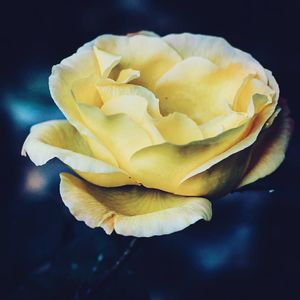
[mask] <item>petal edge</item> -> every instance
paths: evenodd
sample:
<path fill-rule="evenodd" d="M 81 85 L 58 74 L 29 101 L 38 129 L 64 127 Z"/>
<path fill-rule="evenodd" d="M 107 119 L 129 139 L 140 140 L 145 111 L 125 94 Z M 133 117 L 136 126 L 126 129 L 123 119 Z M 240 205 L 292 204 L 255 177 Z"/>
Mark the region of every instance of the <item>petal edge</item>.
<path fill-rule="evenodd" d="M 137 187 L 111 188 L 107 189 L 94 186 L 72 175 L 65 173 L 61 173 L 61 178 L 60 191 L 63 201 L 77 220 L 83 220 L 90 228 L 102 227 L 108 235 L 114 230 L 118 233 L 126 236 L 147 237 L 172 233 L 183 229 L 201 219 L 207 220 L 211 220 L 211 204 L 207 199 L 192 197 L 183 197 L 154 190 Z"/>

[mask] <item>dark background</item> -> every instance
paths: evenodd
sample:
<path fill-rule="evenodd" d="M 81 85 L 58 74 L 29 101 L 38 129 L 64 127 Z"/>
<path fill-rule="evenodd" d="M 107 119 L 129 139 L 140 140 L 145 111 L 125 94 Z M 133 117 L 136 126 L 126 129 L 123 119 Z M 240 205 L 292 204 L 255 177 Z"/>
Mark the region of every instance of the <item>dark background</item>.
<path fill-rule="evenodd" d="M 103 33 L 125 34 L 143 29 L 152 30 L 162 35 L 174 32 L 190 32 L 222 36 L 235 46 L 249 52 L 267 68 L 272 70 L 281 88 L 281 95 L 288 100 L 292 115 L 297 122 L 300 106 L 299 88 L 300 72 L 300 10 L 299 1 L 236 1 L 152 1 L 148 0 L 66 1 L 10 1 L 1 3 L 0 28 L 1 32 L 0 95 L 1 171 L 0 282 L 0 299 L 88 299 L 84 294 L 90 289 L 94 299 L 149 299 L 153 300 L 178 299 L 300 299 L 299 289 L 300 273 L 299 213 L 300 205 L 298 193 L 299 177 L 299 134 L 296 129 L 284 163 L 275 173 L 242 191 L 233 193 L 213 202 L 214 215 L 211 223 L 199 222 L 182 231 L 167 236 L 139 239 L 124 262 L 115 271 L 111 268 L 133 239 L 115 235 L 107 236 L 101 229 L 93 230 L 74 220 L 62 203 L 58 191 L 58 172 L 66 169 L 56 160 L 43 167 L 37 168 L 26 158 L 20 157 L 20 149 L 31 125 L 41 121 L 62 117 L 50 97 L 47 84 L 52 65 L 71 54 L 84 43 Z"/>

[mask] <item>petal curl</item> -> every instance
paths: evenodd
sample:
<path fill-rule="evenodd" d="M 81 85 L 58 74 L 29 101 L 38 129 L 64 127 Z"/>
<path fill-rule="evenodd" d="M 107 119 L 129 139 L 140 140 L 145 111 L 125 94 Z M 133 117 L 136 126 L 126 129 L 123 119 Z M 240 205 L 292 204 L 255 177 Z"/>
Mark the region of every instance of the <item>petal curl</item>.
<path fill-rule="evenodd" d="M 247 115 L 243 113 L 239 113 L 231 110 L 227 114 L 213 118 L 213 119 L 199 126 L 204 138 L 209 138 L 214 137 L 226 131 L 240 126 L 246 122 L 250 120 L 249 119 Z"/>
<path fill-rule="evenodd" d="M 274 96 L 276 92 L 272 89 L 266 84 L 252 76 L 248 76 L 244 81 L 242 85 L 236 95 L 233 104 L 233 110 L 240 112 L 244 112 L 251 116 L 255 113 L 259 113 L 265 106 L 271 103 Z"/>
<path fill-rule="evenodd" d="M 108 189 L 96 187 L 69 174 L 62 173 L 61 178 L 60 193 L 65 204 L 77 220 L 83 220 L 90 228 L 101 227 L 110 235 L 114 229 L 119 234 L 127 236 L 147 237 L 172 233 L 183 229 L 201 219 L 210 220 L 212 215 L 210 202 L 206 199 L 193 197 L 183 197 L 155 190 L 136 187 L 112 188 Z"/>
<path fill-rule="evenodd" d="M 183 178 L 182 182 L 190 178 L 195 175 L 205 171 L 214 165 L 232 155 L 243 150 L 252 145 L 253 145 L 262 129 L 265 125 L 268 120 L 274 112 L 276 106 L 275 102 L 266 106 L 261 113 L 255 116 L 251 119 L 250 124 L 248 128 L 247 133 L 243 133 L 246 135 L 242 138 L 230 148 L 218 155 L 217 155 L 191 172 Z M 248 122 L 241 126 L 243 126 L 250 122 Z"/>
<path fill-rule="evenodd" d="M 51 95 L 56 104 L 68 120 L 80 133 L 80 134 L 85 136 L 93 152 L 99 159 L 112 164 L 117 165 L 115 157 L 112 154 L 95 136 L 87 127 L 78 108 L 78 103 L 84 103 L 99 106 L 103 104 L 96 88 L 96 82 L 96 78 L 100 78 L 100 74 L 95 56 L 92 49 L 84 49 L 84 48 L 73 55 L 63 60 L 60 64 L 53 67 L 51 76 L 49 78 L 49 86 Z M 90 101 L 90 95 L 99 95 L 97 100 Z M 86 85 L 88 80 L 88 84 L 85 92 L 82 88 L 82 85 Z M 92 78 L 95 82 L 91 82 Z"/>
<path fill-rule="evenodd" d="M 147 147 L 136 152 L 130 159 L 130 174 L 145 186 L 151 188 L 155 188 L 169 192 L 175 193 L 179 185 L 185 180 L 197 174 L 193 174 L 194 170 L 197 170 L 199 166 L 205 165 L 219 155 L 225 152 L 241 140 L 247 134 L 250 125 L 247 123 L 239 127 L 227 131 L 222 134 L 210 139 L 193 142 L 186 145 L 176 145 L 168 143 Z"/>
<path fill-rule="evenodd" d="M 118 84 L 111 82 L 101 82 L 97 87 L 98 90 L 104 103 L 116 97 L 123 96 L 138 96 L 142 97 L 147 100 L 148 104 L 147 105 L 147 109 L 149 113 L 152 117 L 157 118 L 161 117 L 159 109 L 159 104 L 158 100 L 152 92 L 144 87 L 132 84 Z"/>
<path fill-rule="evenodd" d="M 141 35 L 153 37 L 160 37 L 157 33 L 150 31 L 145 30 L 141 30 L 141 31 L 130 33 L 127 34 L 127 36 Z"/>
<path fill-rule="evenodd" d="M 112 115 L 116 114 L 121 113 L 128 115 L 132 120 L 143 128 L 150 138 L 153 144 L 159 144 L 165 142 L 164 138 L 162 136 L 158 130 L 155 126 L 151 117 L 147 112 L 148 104 L 147 100 L 142 97 L 134 95 L 122 95 L 124 96 L 119 96 L 111 99 L 104 104 L 101 109 L 106 115 Z M 127 133 L 130 134 L 130 132 Z"/>
<path fill-rule="evenodd" d="M 88 144 L 80 135 L 77 130 L 66 121 L 61 120 L 59 121 L 50 121 L 38 124 L 32 127 L 29 135 L 23 144 L 22 155 L 28 154 L 30 158 L 37 166 L 45 164 L 50 160 L 56 157 L 73 169 L 73 170 L 92 183 L 108 187 L 113 186 L 117 186 L 129 184 L 136 184 L 125 172 L 118 168 L 100 160 L 95 158 Z"/>
<path fill-rule="evenodd" d="M 255 142 L 262 128 L 273 113 L 276 105 L 272 103 L 267 106 L 262 112 L 240 126 L 224 132 L 218 136 L 200 141 L 193 142 L 186 145 L 173 145 L 166 143 L 159 145 L 150 146 L 135 153 L 130 160 L 130 164 L 131 168 L 130 172 L 139 182 L 148 187 L 152 187 L 174 193 L 179 193 L 191 195 L 186 189 L 177 189 L 181 184 L 198 174 L 203 172 L 234 154 L 240 152 L 249 147 Z M 206 195 L 201 193 L 193 196 L 201 196 Z"/>
<path fill-rule="evenodd" d="M 100 96 L 96 88 L 95 87 L 95 83 L 100 79 L 94 74 L 93 74 L 86 77 L 80 78 L 73 81 L 70 85 L 70 90 L 72 93 L 73 97 L 72 101 L 76 100 L 75 101 L 101 107 L 102 103 L 101 97 Z"/>
<path fill-rule="evenodd" d="M 94 46 L 93 49 L 95 55 L 97 59 L 98 64 L 101 76 L 104 78 L 107 78 L 112 70 L 116 65 L 118 65 L 121 60 L 121 56 L 114 55 L 101 50 Z"/>
<path fill-rule="evenodd" d="M 122 56 L 120 64 L 120 68 L 123 69 L 131 68 L 140 71 L 140 77 L 134 80 L 135 83 L 146 87 L 153 91 L 154 89 L 155 82 L 168 70 L 181 60 L 181 58 L 175 50 L 171 47 L 161 38 L 147 35 L 138 35 L 128 36 L 103 35 L 94 40 L 94 44 L 97 48 L 112 54 Z"/>
<path fill-rule="evenodd" d="M 140 71 L 131 69 L 123 69 L 119 74 L 117 80 L 118 83 L 128 83 L 128 82 L 140 77 Z"/>
<path fill-rule="evenodd" d="M 251 155 L 251 146 L 242 151 L 234 154 L 228 157 L 214 165 L 210 168 L 184 181 L 179 185 L 175 191 L 176 194 L 185 195 L 204 195 L 207 197 L 219 197 L 226 194 L 230 192 L 237 187 L 244 175 L 249 164 L 250 159 Z"/>
<path fill-rule="evenodd" d="M 175 112 L 167 116 L 155 121 L 155 124 L 158 129 L 167 142 L 174 144 L 187 144 L 193 141 L 199 140 L 203 140 L 203 134 L 201 130 L 194 121 L 184 114 Z"/>
<path fill-rule="evenodd" d="M 239 186 L 240 187 L 244 186 L 251 183 L 272 173 L 278 168 L 283 161 L 285 157 L 285 153 L 292 133 L 293 127 L 293 120 L 289 116 L 289 112 L 286 104 L 283 104 L 283 109 L 276 118 L 276 115 L 274 120 L 272 120 L 272 125 L 268 128 L 263 131 L 255 144 L 250 165 L 247 172 Z M 273 113 L 277 115 L 277 112 Z"/>
<path fill-rule="evenodd" d="M 249 75 L 249 70 L 244 68 L 241 64 L 231 64 L 224 68 L 217 68 L 214 64 L 203 58 L 197 57 L 190 57 L 179 63 L 160 78 L 156 86 L 156 94 L 160 100 L 159 104 L 162 112 L 165 115 L 174 112 L 179 112 L 184 113 L 194 120 L 198 124 L 202 124 L 216 117 L 226 113 L 226 102 L 232 104 L 236 94 L 242 84 L 244 79 Z"/>
<path fill-rule="evenodd" d="M 256 73 L 263 82 L 267 83 L 268 81 L 265 69 L 249 54 L 231 46 L 225 39 L 219 37 L 197 34 L 183 33 L 181 34 L 171 34 L 163 37 L 164 40 L 178 52 L 183 59 L 193 56 L 197 56 L 205 58 L 209 60 L 218 66 L 225 68 L 231 64 L 241 64 L 250 71 Z"/>
<path fill-rule="evenodd" d="M 114 155 L 120 167 L 125 170 L 128 170 L 128 162 L 133 153 L 141 149 L 152 145 L 151 137 L 143 130 L 143 128 L 136 123 L 127 115 L 123 113 L 107 116 L 104 113 L 101 109 L 96 107 L 82 104 L 78 104 L 79 109 L 85 123 L 89 129 Z"/>

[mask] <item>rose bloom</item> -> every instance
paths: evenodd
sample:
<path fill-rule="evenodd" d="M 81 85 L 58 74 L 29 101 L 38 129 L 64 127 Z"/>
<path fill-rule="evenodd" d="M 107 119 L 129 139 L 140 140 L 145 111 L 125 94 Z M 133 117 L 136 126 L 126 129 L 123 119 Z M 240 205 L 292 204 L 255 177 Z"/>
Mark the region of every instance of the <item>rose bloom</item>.
<path fill-rule="evenodd" d="M 150 32 L 141 32 L 125 36 L 103 35 L 79 48 L 77 52 L 53 67 L 49 82 L 52 97 L 67 119 L 49 121 L 33 126 L 24 144 L 22 154 L 27 155 L 38 166 L 56 157 L 70 167 L 79 177 L 65 173 L 61 174 L 60 194 L 65 204 L 77 220 L 82 220 L 91 228 L 102 227 L 108 235 L 114 231 L 120 234 L 141 237 L 166 234 L 180 230 L 201 219 L 210 220 L 212 215 L 210 199 L 219 197 L 237 188 L 253 182 L 273 172 L 283 161 L 291 131 L 292 123 L 285 105 L 278 105 L 279 88 L 271 72 L 265 69 L 250 55 L 233 47 L 222 38 L 195 34 L 172 34 L 162 37 Z"/>

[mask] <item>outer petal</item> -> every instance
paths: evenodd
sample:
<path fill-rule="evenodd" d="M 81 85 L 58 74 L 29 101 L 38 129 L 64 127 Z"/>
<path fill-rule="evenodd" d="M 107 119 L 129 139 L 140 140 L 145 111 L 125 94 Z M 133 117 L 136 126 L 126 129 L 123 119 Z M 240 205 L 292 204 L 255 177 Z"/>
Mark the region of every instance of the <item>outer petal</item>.
<path fill-rule="evenodd" d="M 275 104 L 269 104 L 261 113 L 255 116 L 249 121 L 238 127 L 224 132 L 216 137 L 190 143 L 186 145 L 172 145 L 166 143 L 145 148 L 135 153 L 132 157 L 130 162 L 132 168 L 130 172 L 137 180 L 147 187 L 151 187 L 174 193 L 186 195 L 201 196 L 211 193 L 205 189 L 201 190 L 196 187 L 190 189 L 180 188 L 178 187 L 187 180 L 197 185 L 197 181 L 188 179 L 204 172 L 234 154 L 240 152 L 249 147 L 255 142 L 262 128 L 275 110 Z M 191 194 L 193 190 L 198 192 L 195 194 Z"/>
<path fill-rule="evenodd" d="M 77 220 L 82 220 L 89 226 L 93 228 L 97 227 L 101 227 L 109 234 L 114 230 L 118 233 L 126 236 L 130 235 L 140 237 L 146 237 L 167 234 L 181 230 L 201 219 L 207 220 L 211 220 L 211 206 L 209 201 L 203 198 L 187 197 L 183 197 L 155 190 L 136 187 L 112 188 L 108 189 L 96 187 L 69 174 L 62 173 L 61 178 L 60 193 L 65 204 L 70 210 Z"/>
<path fill-rule="evenodd" d="M 160 37 L 157 33 L 150 31 L 145 30 L 141 30 L 141 31 L 130 33 L 127 34 L 127 36 L 141 35 L 153 37 Z"/>
<path fill-rule="evenodd" d="M 208 197 L 219 197 L 231 191 L 237 187 L 241 179 L 245 173 L 248 166 L 251 155 L 251 147 L 249 147 L 244 150 L 240 152 L 234 154 L 214 165 L 210 168 L 186 180 L 179 185 L 175 192 L 176 194 L 185 195 L 204 195 Z"/>
<path fill-rule="evenodd" d="M 250 123 L 251 129 L 245 136 L 245 137 L 241 139 L 230 148 L 227 150 L 207 161 L 207 162 L 195 169 L 183 178 L 182 182 L 192 177 L 193 176 L 205 171 L 214 165 L 232 155 L 245 149 L 253 144 L 256 140 L 263 127 L 267 121 L 273 113 L 275 109 L 275 102 L 265 107 L 263 111 L 259 114 L 253 117 Z"/>
<path fill-rule="evenodd" d="M 54 158 L 58 158 L 73 169 L 84 178 L 93 183 L 96 184 L 109 187 L 130 184 L 136 184 L 125 172 L 120 169 L 95 158 L 87 143 L 80 135 L 74 127 L 73 127 L 66 121 L 50 121 L 38 124 L 31 128 L 31 132 L 27 138 L 23 146 L 22 153 L 24 155 L 28 154 L 31 160 L 37 165 L 42 165 Z"/>
<path fill-rule="evenodd" d="M 235 63 L 243 64 L 244 67 L 258 74 L 260 79 L 267 83 L 268 79 L 266 73 L 264 69 L 251 55 L 233 47 L 225 40 L 223 38 L 198 34 L 183 33 L 181 34 L 171 34 L 162 38 L 170 45 L 180 54 L 183 59 L 193 56 L 199 56 L 207 59 L 211 61 L 217 65 L 221 67 L 226 67 L 231 64 L 237 64 Z"/>
<path fill-rule="evenodd" d="M 178 186 L 185 180 L 197 174 L 197 173 L 187 176 L 200 166 L 205 165 L 219 155 L 225 152 L 241 140 L 248 133 L 249 125 L 247 123 L 239 127 L 232 129 L 216 137 L 200 141 L 192 142 L 186 145 L 177 145 L 166 143 L 152 146 L 142 149 L 134 154 L 131 158 L 130 163 L 130 172 L 137 181 L 142 183 L 146 187 L 159 189 L 173 193 L 176 193 Z"/>
<path fill-rule="evenodd" d="M 116 160 L 112 154 L 95 136 L 86 126 L 79 110 L 78 103 L 86 103 L 98 106 L 102 103 L 100 96 L 96 88 L 96 83 L 91 81 L 91 79 L 96 80 L 96 78 L 100 78 L 100 72 L 98 68 L 96 59 L 92 49 L 81 49 L 79 52 L 63 60 L 60 64 L 53 67 L 51 76 L 49 78 L 49 86 L 51 95 L 57 105 L 69 121 L 80 133 L 80 134 L 85 136 L 93 152 L 99 159 L 112 164 L 117 165 Z M 100 98 L 92 98 L 96 101 L 87 101 L 87 97 L 95 94 Z M 83 84 L 86 88 L 83 94 Z"/>
<path fill-rule="evenodd" d="M 69 57 L 62 60 L 60 64 L 53 66 L 51 75 L 49 78 L 49 85 L 51 94 L 58 107 L 61 108 L 64 113 L 68 113 L 67 99 L 59 98 L 59 92 L 64 93 L 65 88 L 73 92 L 73 94 L 77 100 L 84 103 L 96 105 L 101 105 L 101 101 L 100 97 L 91 98 L 89 95 L 96 95 L 96 83 L 101 77 L 100 68 L 95 54 L 92 48 L 90 49 L 85 49 L 77 52 Z M 87 79 L 88 79 L 88 89 L 84 89 L 88 91 L 85 95 L 81 87 L 85 84 L 87 84 L 87 81 L 82 83 L 81 81 Z M 56 88 L 61 88 L 58 92 Z M 79 84 L 78 88 L 75 86 Z M 92 93 L 92 88 L 94 92 Z M 79 96 L 77 93 L 79 91 Z"/>
<path fill-rule="evenodd" d="M 102 105 L 102 102 L 97 90 L 95 87 L 95 81 L 96 83 L 99 79 L 96 74 L 93 74 L 86 77 L 75 79 L 73 83 L 70 83 L 70 91 L 72 91 L 73 98 L 72 101 L 76 100 L 77 101 L 81 103 L 85 103 L 100 106 Z"/>
<path fill-rule="evenodd" d="M 283 105 L 283 109 L 275 119 L 272 125 L 268 128 L 263 131 L 256 142 L 251 161 L 248 171 L 239 186 L 240 187 L 251 183 L 270 174 L 276 170 L 284 160 L 285 154 L 289 141 L 291 137 L 293 126 L 293 120 L 289 116 L 289 112 L 286 106 L 287 105 Z"/>
<path fill-rule="evenodd" d="M 279 97 L 279 92 L 280 92 L 278 84 L 275 79 L 271 71 L 270 71 L 266 69 L 265 70 L 267 77 L 268 81 L 268 85 L 275 91 L 275 95 L 273 97 L 274 101 L 278 101 Z"/>

